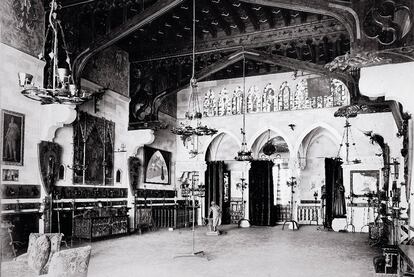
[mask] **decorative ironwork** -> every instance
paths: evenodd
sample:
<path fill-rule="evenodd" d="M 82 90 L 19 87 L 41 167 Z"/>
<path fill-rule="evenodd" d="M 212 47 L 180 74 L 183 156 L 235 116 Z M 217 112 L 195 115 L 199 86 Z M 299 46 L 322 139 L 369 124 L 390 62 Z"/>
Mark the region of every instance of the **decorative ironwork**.
<path fill-rule="evenodd" d="M 57 16 L 57 11 L 59 7 L 56 0 L 52 0 L 50 6 L 49 21 L 49 25 L 47 29 L 44 44 L 44 52 L 48 39 L 49 35 L 52 31 L 51 43 L 52 51 L 46 55 L 42 52 L 39 56 L 40 59 L 49 59 L 47 71 L 45 78 L 47 85 L 46 87 L 37 87 L 32 83 L 33 77 L 31 74 L 21 72 L 18 74 L 20 86 L 24 89 L 20 92 L 25 96 L 33 100 L 39 101 L 43 104 L 59 104 L 78 105 L 92 98 L 93 93 L 87 90 L 82 90 L 78 89 L 74 82 L 71 72 L 71 63 L 61 22 Z M 62 62 L 58 62 L 59 54 L 59 50 L 64 50 L 66 55 L 65 59 L 66 67 L 58 68 L 58 66 L 62 66 Z M 59 46 L 59 39 L 62 39 L 62 45 Z"/>
<path fill-rule="evenodd" d="M 356 144 L 354 141 L 352 136 L 351 125 L 349 122 L 349 120 L 347 116 L 344 127 L 344 130 L 341 142 L 338 151 L 336 159 L 341 160 L 343 159 L 341 158 L 340 157 L 340 153 L 343 146 L 345 145 L 346 151 L 346 156 L 345 160 L 346 164 L 353 163 L 353 164 L 357 164 L 361 163 L 361 160 L 357 158 L 351 161 L 349 159 L 350 147 L 353 146 L 357 157 L 358 153 L 356 148 Z"/>
<path fill-rule="evenodd" d="M 191 137 L 194 142 L 196 141 L 196 137 L 200 136 L 213 135 L 219 131 L 216 129 L 201 125 L 201 120 L 203 115 L 201 112 L 200 105 L 198 99 L 198 95 L 197 88 L 198 86 L 197 81 L 195 78 L 195 50 L 196 40 L 195 25 L 196 21 L 195 14 L 195 9 L 193 13 L 192 48 L 192 73 L 190 81 L 190 86 L 191 92 L 188 103 L 188 108 L 186 114 L 185 112 L 186 123 L 180 123 L 180 125 L 171 129 L 171 133 L 181 136 L 182 140 L 185 141 Z M 192 158 L 199 154 L 198 149 L 198 139 L 197 143 L 193 143 L 193 149 L 189 152 Z M 195 5 L 193 2 L 193 10 Z"/>
<path fill-rule="evenodd" d="M 241 151 L 238 151 L 236 158 L 235 156 L 235 160 L 240 161 L 249 161 L 253 160 L 252 151 L 248 149 L 247 145 L 246 136 L 246 117 L 245 119 L 247 105 L 243 104 L 245 103 L 245 65 L 246 63 L 245 56 L 243 53 L 243 92 L 242 105 L 243 125 L 241 129 L 242 139 Z"/>

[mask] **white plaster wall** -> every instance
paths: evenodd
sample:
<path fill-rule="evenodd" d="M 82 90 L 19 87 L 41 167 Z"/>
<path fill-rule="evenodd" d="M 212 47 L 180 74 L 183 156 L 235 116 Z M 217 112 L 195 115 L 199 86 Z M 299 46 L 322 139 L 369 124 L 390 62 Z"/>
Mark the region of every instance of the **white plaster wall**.
<path fill-rule="evenodd" d="M 46 194 L 40 177 L 38 153 L 38 144 L 42 140 L 53 140 L 54 131 L 64 123 L 71 121 L 75 113 L 72 107 L 66 107 L 61 109 L 56 105 L 40 105 L 40 102 L 29 99 L 21 94 L 22 89 L 19 85 L 18 80 L 18 72 L 24 72 L 33 75 L 33 81 L 35 85 L 43 85 L 43 74 L 44 62 L 4 44 L 0 43 L 0 60 L 2 63 L 0 67 L 0 73 L 2 77 L 0 79 L 0 108 L 24 114 L 25 118 L 24 127 L 24 139 L 23 162 L 23 166 L 7 165 L 1 164 L 0 168 L 19 169 L 19 178 L 18 182 L 7 182 L 15 184 L 34 184 L 41 185 L 41 198 L 34 200 L 26 200 L 33 202 L 41 201 Z M 39 223 L 39 232 L 43 232 L 43 224 Z M 0 170 L 0 175 L 2 174 L 2 170 Z"/>
<path fill-rule="evenodd" d="M 375 66 L 360 69 L 361 71 L 359 85 L 361 94 L 375 98 L 381 96 L 385 96 L 385 99 L 398 101 L 402 104 L 404 112 L 414 115 L 414 102 L 412 81 L 414 78 L 414 62 L 409 62 L 407 63 L 394 64 Z M 409 201 L 409 222 L 410 226 L 414 226 L 414 213 L 410 211 L 414 211 L 414 201 L 412 201 L 414 194 L 412 186 L 414 182 L 414 164 L 413 160 L 414 150 L 413 146 L 414 142 L 414 134 L 413 136 L 414 122 L 411 118 L 408 123 L 409 137 L 409 143 L 408 147 L 409 155 L 409 172 L 412 176 L 407 185 L 411 192 L 407 200 Z M 414 231 L 410 231 L 410 237 L 414 235 Z"/>
<path fill-rule="evenodd" d="M 143 188 L 145 184 L 147 189 L 168 190 L 178 189 L 179 185 L 177 179 L 181 176 L 176 176 L 176 149 L 177 139 L 176 135 L 172 134 L 170 130 L 176 123 L 176 119 L 166 114 L 160 113 L 159 116 L 159 120 L 168 124 L 168 127 L 165 129 L 161 129 L 154 132 L 154 140 L 146 145 L 154 148 L 170 152 L 171 153 L 170 174 L 170 184 L 168 185 L 147 183 L 144 182 L 144 170 L 145 170 L 143 162 L 141 168 L 142 172 L 139 185 L 139 188 Z M 142 162 L 144 158 L 141 150 L 139 156 Z"/>
<path fill-rule="evenodd" d="M 94 108 L 94 101 L 90 101 L 81 105 L 79 109 L 97 117 L 102 117 L 115 123 L 115 136 L 114 149 L 117 150 L 121 148 L 121 144 L 125 144 L 126 148 L 126 152 L 118 152 L 114 153 L 114 169 L 113 176 L 115 177 L 116 172 L 119 168 L 122 174 L 120 183 L 114 182 L 114 187 L 124 188 L 128 188 L 128 205 L 131 209 L 129 213 L 130 215 L 130 223 L 132 228 L 134 211 L 132 208 L 134 199 L 133 194 L 129 185 L 128 158 L 135 155 L 138 148 L 145 144 L 150 143 L 154 140 L 153 130 L 142 130 L 128 131 L 129 105 L 129 98 L 110 90 L 107 90 L 98 104 L 99 111 L 95 113 Z M 66 169 L 64 180 L 59 180 L 56 185 L 59 186 L 73 186 L 82 184 L 73 184 L 73 172 L 67 167 L 73 165 L 73 130 L 72 125 L 66 125 L 56 132 L 55 142 L 63 146 L 62 157 L 62 163 Z M 95 90 L 101 89 L 100 86 L 89 81 L 82 79 L 82 86 Z M 100 186 L 84 185 L 91 187 L 102 187 Z"/>
<path fill-rule="evenodd" d="M 344 130 L 345 118 L 335 118 L 334 113 L 338 108 L 316 109 L 246 114 L 246 133 L 248 147 L 251 147 L 258 137 L 269 129 L 284 138 L 290 149 L 289 176 L 300 176 L 300 170 L 293 165 L 304 138 L 315 128 L 323 128 L 329 135 L 330 140 L 334 142 L 335 152 L 331 148 L 329 156 L 336 156 Z M 350 119 L 353 140 L 356 142 L 355 149 L 350 147 L 350 159 L 358 158 L 362 160 L 361 164 L 349 166 L 344 166 L 344 184 L 347 195 L 349 191 L 349 170 L 354 169 L 373 169 L 380 170 L 383 166 L 381 157 L 377 157 L 374 153 L 381 153 L 380 146 L 371 144 L 369 137 L 364 136 L 363 131 L 372 131 L 384 137 L 385 142 L 389 144 L 391 157 L 397 157 L 402 162 L 400 151 L 402 147 L 402 139 L 397 137 L 397 128 L 391 112 L 386 113 L 362 114 Z M 199 137 L 199 148 L 202 153 L 195 158 L 190 159 L 188 151 L 177 137 L 177 161 L 203 161 L 207 149 L 214 138 L 224 133 L 240 143 L 241 139 L 240 129 L 242 125 L 242 115 L 232 115 L 228 116 L 203 118 L 202 124 L 218 129 L 218 134 L 211 137 Z M 260 88 L 269 82 L 278 84 L 290 77 L 291 89 L 297 81 L 291 79 L 292 73 L 285 73 L 246 78 L 246 87 L 257 83 Z M 203 94 L 209 87 L 219 92 L 224 86 L 230 91 L 240 83 L 241 79 L 233 79 L 199 83 L 199 99 L 203 99 Z M 181 119 L 187 108 L 188 89 L 178 92 L 178 115 Z M 319 151 L 321 155 L 328 155 L 323 142 L 314 151 L 315 156 Z M 301 199 L 295 200 L 313 200 L 313 192 L 295 194 L 301 195 Z M 362 227 L 363 217 L 355 211 L 355 217 L 359 218 L 360 222 L 355 223 L 357 229 Z M 339 155 L 345 160 L 345 146 Z M 289 124 L 295 124 L 294 130 L 290 129 Z M 236 153 L 227 153 L 226 156 L 235 156 Z"/>

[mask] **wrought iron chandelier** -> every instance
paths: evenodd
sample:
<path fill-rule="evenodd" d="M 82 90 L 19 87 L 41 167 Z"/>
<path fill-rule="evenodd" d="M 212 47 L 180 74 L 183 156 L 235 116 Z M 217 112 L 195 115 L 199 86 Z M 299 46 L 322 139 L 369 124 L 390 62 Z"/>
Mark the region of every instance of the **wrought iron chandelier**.
<path fill-rule="evenodd" d="M 345 145 L 346 154 L 345 161 L 346 164 L 351 164 L 349 163 L 355 164 L 359 164 L 361 163 L 361 159 L 356 158 L 352 160 L 349 159 L 350 149 L 351 146 L 353 146 L 356 154 L 358 157 L 358 153 L 356 148 L 356 144 L 353 139 L 351 127 L 351 125 L 349 122 L 349 117 L 345 117 L 346 119 L 345 121 L 344 130 L 341 143 L 338 151 L 336 159 L 341 160 L 343 159 L 341 158 L 340 157 L 340 153 L 343 146 Z"/>
<path fill-rule="evenodd" d="M 35 86 L 33 82 L 33 75 L 28 73 L 20 72 L 18 73 L 19 81 L 19 85 L 24 89 L 20 92 L 25 96 L 33 100 L 39 101 L 43 104 L 59 104 L 78 105 L 92 98 L 93 92 L 83 89 L 81 90 L 75 85 L 73 76 L 71 74 L 71 63 L 65 38 L 61 22 L 60 21 L 57 16 L 57 10 L 60 8 L 56 1 L 57 0 L 52 0 L 50 4 L 50 12 L 48 18 L 49 24 L 46 33 L 43 49 L 44 52 L 39 55 L 40 59 L 45 60 L 46 45 L 50 34 L 52 32 L 50 39 L 52 49 L 50 53 L 46 56 L 50 58 L 50 63 L 47 69 L 48 74 L 52 78 L 48 78 L 45 83 L 47 83 L 46 87 Z M 59 52 L 62 48 L 65 52 L 65 63 L 59 62 Z M 59 45 L 59 37 L 62 41 L 62 45 Z M 66 67 L 58 67 L 63 65 L 64 63 Z"/>
<path fill-rule="evenodd" d="M 181 136 L 182 140 L 185 141 L 191 137 L 193 141 L 193 148 L 190 152 L 191 156 L 194 157 L 199 154 L 198 149 L 198 138 L 196 141 L 196 137 L 200 136 L 204 136 L 213 135 L 217 133 L 217 129 L 211 128 L 205 125 L 204 126 L 201 124 L 202 114 L 199 103 L 198 98 L 198 92 L 197 90 L 198 86 L 197 81 L 195 77 L 195 53 L 196 35 L 195 30 L 196 18 L 195 7 L 194 2 L 193 7 L 193 22 L 192 35 L 193 39 L 192 44 L 192 75 L 190 81 L 190 95 L 188 103 L 187 112 L 185 113 L 185 117 L 186 121 L 179 124 L 179 126 L 172 128 L 171 133 Z"/>
<path fill-rule="evenodd" d="M 243 90 L 242 107 L 242 111 L 243 125 L 241 129 L 242 139 L 242 143 L 240 151 L 238 151 L 237 155 L 234 160 L 241 161 L 249 161 L 253 160 L 252 154 L 251 150 L 248 149 L 246 139 L 246 118 L 245 116 L 247 107 L 246 103 L 245 90 L 245 62 L 246 64 L 245 58 L 244 51 L 243 54 Z"/>

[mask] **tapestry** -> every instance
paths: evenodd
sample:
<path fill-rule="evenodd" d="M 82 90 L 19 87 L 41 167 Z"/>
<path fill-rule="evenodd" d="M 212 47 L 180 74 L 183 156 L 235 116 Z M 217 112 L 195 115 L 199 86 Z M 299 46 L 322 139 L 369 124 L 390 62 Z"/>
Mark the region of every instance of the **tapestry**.
<path fill-rule="evenodd" d="M 107 49 L 100 53 L 89 62 L 86 66 L 84 72 L 84 77 L 89 80 L 99 85 L 109 89 L 127 97 L 129 97 L 129 63 L 128 54 L 124 51 L 120 49 L 112 47 Z"/>
<path fill-rule="evenodd" d="M 44 16 L 43 1 L 39 0 L 32 0 L 28 1 L 20 0 L 2 0 L 0 3 L 0 26 L 8 26 L 0 29 L 0 34 L 1 42 L 36 57 L 43 51 L 44 32 L 45 27 L 44 20 Z"/>
<path fill-rule="evenodd" d="M 113 175 L 114 165 L 114 149 L 115 127 L 115 123 L 106 119 L 93 116 L 84 112 L 79 112 L 77 120 L 73 123 L 74 139 L 74 163 L 72 167 L 74 178 L 74 184 L 103 185 L 113 185 L 114 181 Z"/>

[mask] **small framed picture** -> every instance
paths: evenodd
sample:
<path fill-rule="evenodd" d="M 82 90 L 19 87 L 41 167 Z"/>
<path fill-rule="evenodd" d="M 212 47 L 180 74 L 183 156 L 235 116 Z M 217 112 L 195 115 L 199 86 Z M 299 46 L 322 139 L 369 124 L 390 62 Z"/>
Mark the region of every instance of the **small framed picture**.
<path fill-rule="evenodd" d="M 19 179 L 19 170 L 15 169 L 3 169 L 2 172 L 2 180 L 5 181 L 18 181 Z"/>
<path fill-rule="evenodd" d="M 24 136 L 24 115 L 20 113 L 15 112 L 6 110 L 2 110 L 1 122 L 2 136 L 2 163 L 10 165 L 23 165 Z"/>

